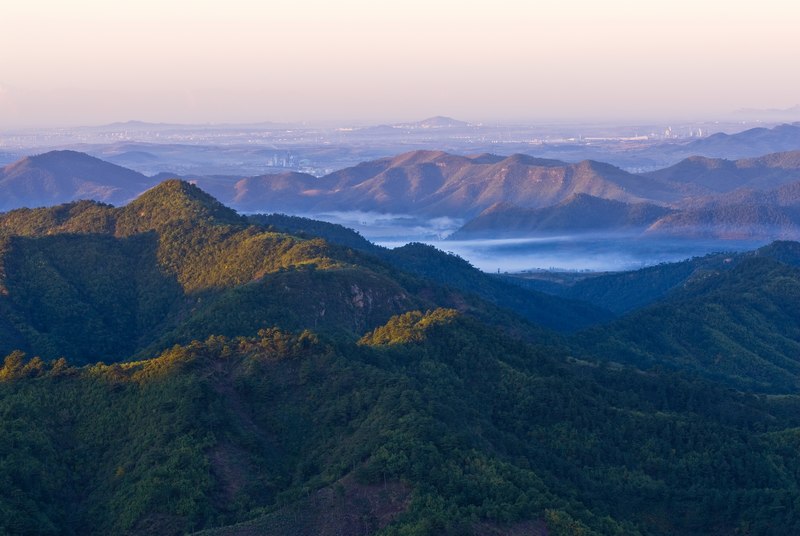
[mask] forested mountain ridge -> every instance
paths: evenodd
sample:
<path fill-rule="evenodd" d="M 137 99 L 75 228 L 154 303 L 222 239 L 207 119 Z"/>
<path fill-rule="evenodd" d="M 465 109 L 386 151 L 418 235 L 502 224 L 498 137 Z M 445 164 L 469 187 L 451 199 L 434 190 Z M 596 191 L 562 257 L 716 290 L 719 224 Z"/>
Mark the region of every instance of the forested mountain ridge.
<path fill-rule="evenodd" d="M 469 265 L 430 248 L 409 257 L 401 251 L 366 255 L 309 235 L 303 238 L 254 224 L 187 182 L 168 180 L 122 208 L 86 201 L 44 209 L 19 209 L 0 216 L 0 353 L 19 348 L 49 359 L 64 355 L 76 361 L 118 360 L 145 350 L 152 352 L 178 342 L 184 343 L 213 334 L 236 335 L 253 334 L 260 328 L 276 325 L 289 329 L 309 328 L 347 333 L 354 337 L 408 309 L 440 305 L 457 306 L 485 316 L 497 309 L 484 301 L 512 308 L 530 320 L 552 328 L 577 329 L 609 317 L 597 307 L 533 292 L 520 292 L 514 287 L 494 280 Z"/>
<path fill-rule="evenodd" d="M 557 331 L 568 332 L 609 320 L 612 316 L 607 308 L 572 297 L 556 300 L 547 294 L 536 291 L 527 291 L 482 272 L 460 257 L 421 243 L 410 243 L 394 249 L 389 249 L 372 244 L 356 232 L 339 225 L 299 217 L 280 214 L 262 215 L 250 215 L 249 220 L 265 225 L 277 231 L 304 236 L 319 236 L 329 242 L 357 250 L 378 258 L 397 269 L 465 293 L 477 295 L 482 299 L 516 313 L 534 323 Z"/>
<path fill-rule="evenodd" d="M 732 160 L 694 156 L 686 159 L 672 166 L 644 174 L 649 177 L 664 181 L 690 184 L 694 187 L 705 188 L 708 192 L 725 193 L 740 188 L 748 188 L 760 190 L 767 190 L 800 179 L 800 149 L 784 152 L 767 154 L 756 158 L 748 158 Z"/>
<path fill-rule="evenodd" d="M 160 340 L 179 340 L 191 326 L 207 334 L 226 333 L 225 324 L 234 329 L 232 319 L 222 314 L 235 304 L 258 299 L 264 316 L 253 314 L 248 322 L 235 329 L 268 327 L 267 318 L 281 313 L 270 310 L 268 304 L 293 295 L 291 287 L 307 286 L 309 301 L 297 301 L 312 309 L 325 306 L 311 302 L 314 290 L 326 285 L 350 296 L 342 301 L 351 305 L 347 311 L 330 307 L 318 323 L 348 330 L 361 323 L 379 322 L 417 303 L 402 288 L 384 275 L 353 263 L 352 253 L 317 239 L 302 239 L 279 233 L 272 233 L 248 224 L 246 220 L 187 182 L 167 181 L 123 208 L 88 203 L 45 209 L 16 211 L 0 216 L 4 247 L 2 255 L 2 329 L 10 333 L 1 340 L 29 341 L 22 348 L 49 358 L 64 354 L 74 359 L 120 359 Z M 269 301 L 257 298 L 276 288 L 287 289 Z M 291 327 L 304 327 L 311 319 L 305 316 Z M 76 340 L 85 346 L 72 347 Z"/>
<path fill-rule="evenodd" d="M 3 279 L 0 301 L 0 355 L 7 353 L 0 372 L 0 533 L 69 535 L 100 534 L 342 534 L 428 535 L 451 534 L 782 534 L 800 531 L 800 405 L 791 355 L 800 337 L 794 328 L 800 245 L 776 244 L 707 277 L 690 278 L 676 294 L 600 329 L 566 338 L 531 325 L 501 307 L 515 298 L 461 259 L 416 243 L 393 251 L 369 246 L 337 226 L 284 217 L 243 218 L 187 182 L 168 181 L 123 208 L 84 202 L 46 209 L 22 210 L 0 215 Z M 573 302 L 556 300 L 515 304 L 551 316 L 574 314 Z M 700 351 L 708 339 L 733 357 L 720 366 Z M 669 343 L 666 353 L 642 340 L 630 323 Z M 688 325 L 699 335 L 674 346 L 673 324 Z M 540 295 L 520 292 L 516 298 L 523 303 Z M 479 296 L 494 296 L 493 306 Z"/>

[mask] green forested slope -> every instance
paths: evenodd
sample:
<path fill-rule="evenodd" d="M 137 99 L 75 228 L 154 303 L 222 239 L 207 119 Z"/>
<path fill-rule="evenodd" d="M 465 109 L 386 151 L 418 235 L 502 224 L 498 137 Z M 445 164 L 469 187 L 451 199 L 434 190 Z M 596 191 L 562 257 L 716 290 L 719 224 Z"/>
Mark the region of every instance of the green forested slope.
<path fill-rule="evenodd" d="M 273 227 L 252 224 L 189 183 L 174 180 L 163 183 L 122 208 L 88 202 L 32 210 L 24 209 L 0 215 L 0 356 L 17 348 L 50 360 L 63 355 L 75 362 L 118 361 L 133 355 L 146 356 L 175 343 L 185 343 L 214 334 L 251 335 L 261 328 L 279 325 L 288 329 L 312 329 L 343 334 L 355 338 L 396 314 L 414 308 L 444 305 L 472 310 L 486 318 L 497 314 L 497 306 L 510 307 L 528 319 L 548 327 L 582 327 L 604 317 L 605 312 L 587 305 L 533 293 L 519 296 L 516 288 L 489 278 L 461 260 L 423 246 L 388 252 L 376 247 L 358 252 L 307 234 L 300 236 L 279 232 Z"/>
<path fill-rule="evenodd" d="M 166 181 L 123 208 L 85 202 L 45 209 L 14 211 L 0 216 L 0 351 L 1 355 L 17 348 L 50 359 L 63 355 L 76 362 L 119 361 L 143 350 L 216 334 L 254 334 L 258 329 L 280 324 L 296 330 L 307 327 L 344 331 L 354 336 L 421 302 L 384 274 L 385 268 L 357 257 L 353 252 L 314 238 L 299 238 L 252 225 L 192 185 L 178 181 Z M 328 283 L 339 290 L 325 298 Z M 296 318 L 283 314 L 295 306 Z"/>
<path fill-rule="evenodd" d="M 215 535 L 376 533 L 387 534 L 788 534 L 800 532 L 800 403 L 796 384 L 798 270 L 794 245 L 780 244 L 686 283 L 665 301 L 567 341 L 481 299 L 484 282 L 455 258 L 416 244 L 395 252 L 395 263 L 307 236 L 296 236 L 249 223 L 188 184 L 170 180 L 124 208 L 86 203 L 0 215 L 0 356 L 8 354 L 0 371 L 0 534 L 185 534 L 203 530 Z M 529 305 L 543 316 L 568 314 L 564 300 Z"/>
<path fill-rule="evenodd" d="M 694 279 L 667 299 L 635 312 L 601 329 L 591 329 L 577 336 L 575 344 L 579 352 L 646 368 L 659 365 L 678 370 L 690 371 L 740 388 L 782 392 L 796 392 L 800 384 L 800 281 L 800 269 L 775 260 L 764 254 L 743 257 L 734 268 L 721 272 L 711 272 Z"/>
<path fill-rule="evenodd" d="M 646 375 L 566 363 L 561 350 L 522 344 L 447 309 L 398 317 L 355 343 L 328 343 L 309 332 L 293 335 L 277 330 L 263 330 L 256 338 L 215 338 L 171 349 L 155 360 L 79 369 L 23 363 L 17 354 L 8 359 L 0 375 L 1 453 L 0 529 L 13 533 L 91 534 L 124 533 L 174 534 L 249 520 L 262 534 L 280 534 L 292 521 L 276 514 L 297 503 L 301 519 L 310 494 L 327 485 L 335 493 L 348 494 L 355 482 L 370 486 L 379 505 L 381 489 L 407 488 L 410 494 L 399 512 L 383 530 L 386 534 L 470 533 L 485 525 L 505 530 L 533 519 L 557 534 L 571 534 L 576 526 L 588 534 L 709 534 L 748 530 L 755 534 L 785 534 L 800 529 L 797 513 L 799 399 L 754 397 L 663 374 Z M 216 533 L 237 534 L 233 527 Z"/>

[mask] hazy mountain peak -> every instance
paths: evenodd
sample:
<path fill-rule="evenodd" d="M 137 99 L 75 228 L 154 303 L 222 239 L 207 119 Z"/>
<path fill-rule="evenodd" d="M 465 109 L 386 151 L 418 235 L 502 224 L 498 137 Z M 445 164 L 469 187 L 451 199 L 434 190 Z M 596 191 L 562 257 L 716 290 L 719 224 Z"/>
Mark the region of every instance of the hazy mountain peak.
<path fill-rule="evenodd" d="M 148 178 L 138 172 L 110 163 L 80 152 L 68 150 L 58 150 L 23 158 L 0 169 L 0 187 L 2 187 L 2 197 L 0 201 L 0 210 L 17 208 L 25 206 L 31 207 L 69 202 L 81 199 L 93 199 L 117 204 L 126 202 L 145 189 L 150 182 Z"/>
<path fill-rule="evenodd" d="M 446 116 L 434 116 L 418 122 L 416 125 L 422 128 L 445 128 L 464 127 L 469 125 L 469 123 L 451 118 Z"/>
<path fill-rule="evenodd" d="M 3 168 L 2 174 L 8 176 L 15 172 L 34 167 L 45 169 L 56 172 L 73 172 L 86 171 L 97 172 L 97 169 L 111 169 L 126 173 L 138 175 L 138 173 L 122 167 L 81 152 L 70 150 L 56 150 L 25 157 Z"/>

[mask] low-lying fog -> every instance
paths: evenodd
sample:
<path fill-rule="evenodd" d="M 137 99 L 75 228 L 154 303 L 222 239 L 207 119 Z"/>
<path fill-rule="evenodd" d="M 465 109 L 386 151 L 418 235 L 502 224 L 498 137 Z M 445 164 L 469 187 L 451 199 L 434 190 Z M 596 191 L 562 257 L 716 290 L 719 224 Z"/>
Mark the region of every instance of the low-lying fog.
<path fill-rule="evenodd" d="M 665 262 L 672 262 L 720 251 L 728 252 L 749 250 L 762 246 L 764 242 L 705 240 L 685 240 L 658 238 L 648 239 L 626 236 L 575 235 L 538 238 L 456 241 L 425 241 L 440 249 L 458 254 L 482 270 L 492 272 L 518 272 L 536 269 L 561 270 L 616 271 L 631 270 Z M 403 242 L 381 243 L 388 247 L 403 246 Z"/>
<path fill-rule="evenodd" d="M 460 241 L 444 240 L 464 222 L 450 218 L 438 218 L 427 220 L 412 216 L 353 211 L 308 215 L 312 218 L 339 224 L 355 229 L 370 241 L 389 248 L 399 247 L 410 242 L 422 242 L 461 256 L 479 269 L 489 272 L 517 272 L 540 269 L 604 271 L 632 270 L 664 262 L 673 262 L 714 252 L 730 252 L 750 250 L 764 245 L 767 241 L 741 240 L 655 238 L 616 234 L 589 234 L 506 239 L 487 239 Z"/>

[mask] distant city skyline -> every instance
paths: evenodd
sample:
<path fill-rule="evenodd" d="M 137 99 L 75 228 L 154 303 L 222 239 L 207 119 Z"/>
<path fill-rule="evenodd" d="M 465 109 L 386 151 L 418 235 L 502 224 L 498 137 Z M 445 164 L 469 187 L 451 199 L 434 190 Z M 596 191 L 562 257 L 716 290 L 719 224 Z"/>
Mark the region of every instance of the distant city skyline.
<path fill-rule="evenodd" d="M 800 41 L 800 10 L 787 0 L 689 2 L 556 0 L 369 1 L 275 0 L 116 1 L 76 0 L 66 3 L 49 0 L 29 0 L 4 6 L 0 29 L 0 128 L 94 125 L 129 120 L 188 123 L 257 122 L 394 122 L 443 115 L 469 121 L 602 120 L 635 121 L 724 118 L 741 109 L 790 109 L 800 104 L 800 74 L 795 67 Z"/>

